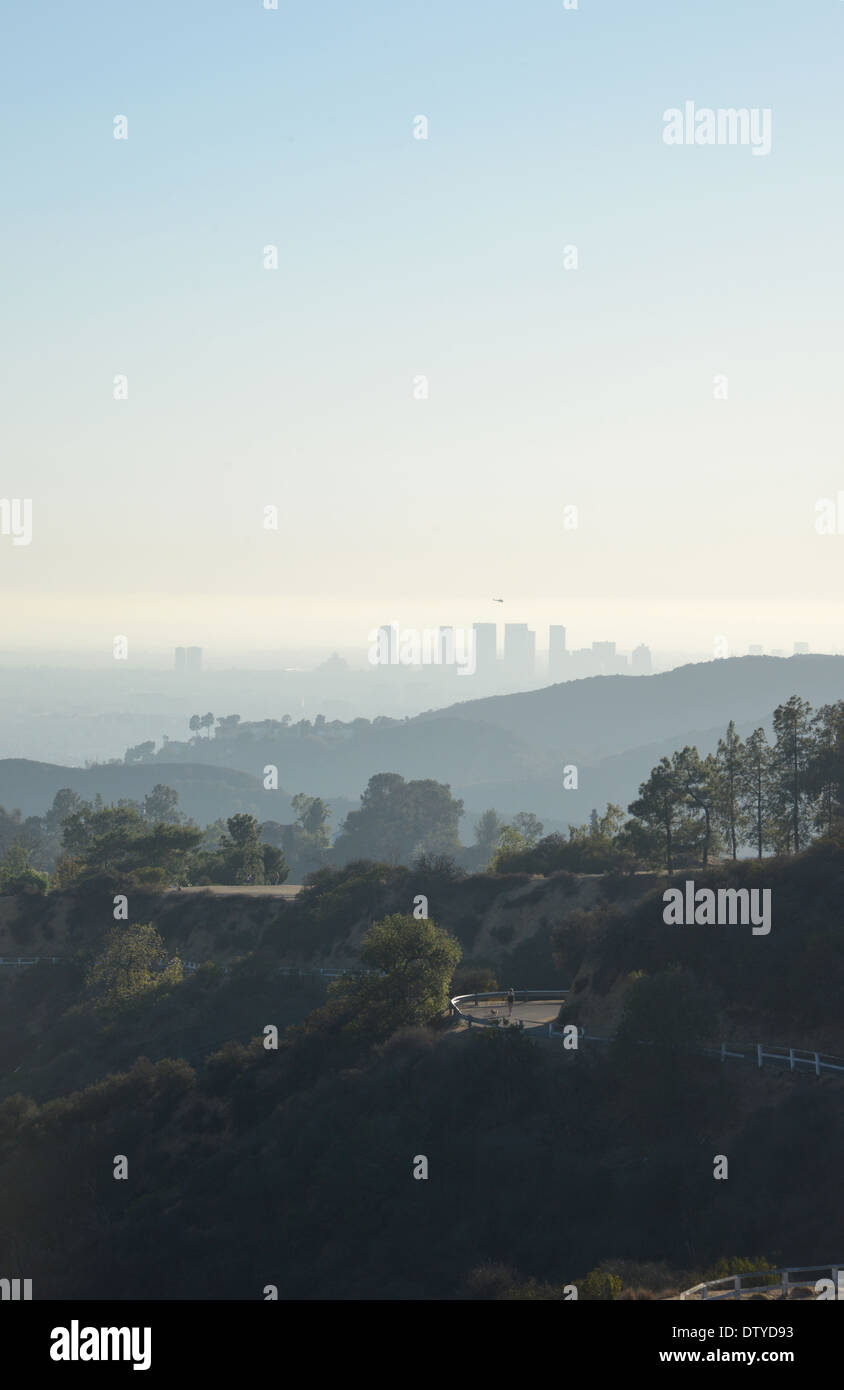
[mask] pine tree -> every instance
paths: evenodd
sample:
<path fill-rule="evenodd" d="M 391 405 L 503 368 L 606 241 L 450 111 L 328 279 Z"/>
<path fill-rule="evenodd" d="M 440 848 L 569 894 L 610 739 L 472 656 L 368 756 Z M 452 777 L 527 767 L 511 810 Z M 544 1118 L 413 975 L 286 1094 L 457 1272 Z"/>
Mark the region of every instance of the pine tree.
<path fill-rule="evenodd" d="M 779 839 L 788 852 L 797 853 L 809 835 L 807 815 L 811 799 L 810 788 L 810 767 L 813 748 L 811 705 L 794 694 L 784 705 L 778 706 L 773 715 L 773 724 L 776 737 L 772 760 L 772 801 Z"/>
<path fill-rule="evenodd" d="M 717 795 L 716 806 L 716 817 L 726 837 L 733 861 L 737 858 L 738 829 L 740 814 L 740 789 L 745 751 L 741 738 L 737 735 L 734 721 L 730 719 L 725 738 L 719 739 L 716 756 Z"/>

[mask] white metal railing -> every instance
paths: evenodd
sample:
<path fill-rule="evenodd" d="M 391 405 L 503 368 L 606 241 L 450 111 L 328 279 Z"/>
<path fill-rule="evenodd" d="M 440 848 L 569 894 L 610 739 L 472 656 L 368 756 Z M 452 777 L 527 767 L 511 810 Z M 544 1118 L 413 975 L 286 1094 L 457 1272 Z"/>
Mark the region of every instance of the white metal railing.
<path fill-rule="evenodd" d="M 818 1077 L 825 1071 L 844 1072 L 844 1059 L 810 1050 L 783 1046 L 755 1044 L 741 1045 L 749 1049 L 745 1051 L 734 1050 L 725 1043 L 721 1043 L 719 1047 L 704 1047 L 696 1051 L 694 1055 L 717 1057 L 723 1062 L 728 1059 L 755 1060 L 760 1068 L 767 1062 L 778 1063 L 788 1066 L 792 1072 L 801 1067 L 810 1067 Z M 588 1034 L 580 1027 L 577 1032 L 582 1040 L 610 1044 L 615 1038 Z M 549 1036 L 560 1031 L 555 1021 L 548 1023 Z M 642 1042 L 638 1045 L 649 1046 L 654 1044 Z"/>
<path fill-rule="evenodd" d="M 42 961 L 54 964 L 59 962 L 63 958 L 55 957 L 0 957 L 0 966 L 11 966 L 16 967 L 35 964 Z"/>
<path fill-rule="evenodd" d="M 839 1271 L 844 1272 L 844 1265 L 835 1264 L 767 1270 L 760 1270 L 728 1276 L 698 1284 L 680 1293 L 680 1300 L 692 1299 L 709 1300 L 739 1299 L 744 1295 L 772 1293 L 779 1288 L 779 1298 L 787 1299 L 791 1291 L 798 1288 L 808 1288 L 815 1292 L 818 1281 L 823 1278 L 831 1279 L 837 1296 L 841 1296 Z M 746 1287 L 743 1280 L 765 1279 L 766 1283 Z M 812 1274 L 812 1279 L 792 1279 L 791 1275 Z"/>
<path fill-rule="evenodd" d="M 479 1001 L 497 1001 L 506 1002 L 508 990 L 497 990 L 489 992 L 478 992 L 453 997 L 449 1001 L 449 1006 L 452 1017 L 457 1017 L 465 1021 L 470 1027 L 474 1024 L 482 1026 L 500 1026 L 501 1016 L 490 1017 L 485 1019 L 474 1018 L 460 1006 L 472 1001 L 474 1007 L 478 1007 Z M 569 991 L 564 988 L 550 991 L 534 990 L 524 990 L 514 991 L 514 1000 L 525 1002 L 549 1000 L 557 1000 L 564 1001 L 568 996 Z"/>

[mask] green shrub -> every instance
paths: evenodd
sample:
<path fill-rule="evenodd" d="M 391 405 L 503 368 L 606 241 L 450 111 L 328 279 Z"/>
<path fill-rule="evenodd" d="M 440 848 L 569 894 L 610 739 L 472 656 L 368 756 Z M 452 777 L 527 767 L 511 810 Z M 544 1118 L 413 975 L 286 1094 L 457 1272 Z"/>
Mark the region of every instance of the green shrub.
<path fill-rule="evenodd" d="M 578 1298 L 588 1301 L 614 1301 L 622 1290 L 622 1281 L 617 1275 L 607 1272 L 599 1267 L 589 1272 L 585 1279 L 578 1284 Z"/>

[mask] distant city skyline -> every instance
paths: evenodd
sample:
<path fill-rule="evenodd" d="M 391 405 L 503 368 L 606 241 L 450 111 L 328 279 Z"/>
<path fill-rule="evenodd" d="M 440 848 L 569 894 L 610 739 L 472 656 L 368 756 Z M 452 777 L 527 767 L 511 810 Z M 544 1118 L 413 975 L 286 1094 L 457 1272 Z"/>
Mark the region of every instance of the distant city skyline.
<path fill-rule="evenodd" d="M 387 616 L 418 627 L 482 621 L 503 596 L 502 619 L 538 630 L 570 613 L 570 646 L 611 639 L 625 649 L 711 651 L 719 633 L 739 652 L 753 643 L 789 651 L 796 632 L 817 651 L 842 645 L 838 602 L 844 518 L 818 529 L 844 485 L 838 438 L 840 367 L 838 69 L 844 7 L 768 3 L 763 10 L 715 0 L 704 8 L 654 0 L 645 11 L 625 0 L 539 7 L 529 22 L 511 6 L 399 8 L 354 24 L 327 24 L 320 7 L 289 8 L 281 25 L 256 6 L 203 6 L 200 29 L 160 0 L 146 0 L 143 19 L 169 35 L 154 61 L 170 103 L 149 102 L 149 59 L 132 7 L 117 7 L 105 25 L 98 7 L 17 7 L 5 98 L 14 124 L 15 218 L 8 221 L 3 499 L 31 505 L 31 543 L 0 533 L 5 645 L 110 649 L 114 634 L 128 634 L 130 651 L 191 643 L 216 652 L 272 647 L 353 646 Z M 663 112 L 692 97 L 699 106 L 772 109 L 776 139 L 766 159 L 740 148 L 676 149 L 663 143 Z M 472 61 L 442 65 L 442 34 Z M 74 53 L 72 119 L 68 104 L 67 53 Z M 116 112 L 128 119 L 128 140 L 113 138 Z M 417 112 L 430 124 L 429 139 L 413 138 Z M 264 268 L 267 243 L 278 247 L 278 270 Z M 221 121 L 217 69 L 229 75 Z M 760 65 L 760 52 L 791 60 Z"/>

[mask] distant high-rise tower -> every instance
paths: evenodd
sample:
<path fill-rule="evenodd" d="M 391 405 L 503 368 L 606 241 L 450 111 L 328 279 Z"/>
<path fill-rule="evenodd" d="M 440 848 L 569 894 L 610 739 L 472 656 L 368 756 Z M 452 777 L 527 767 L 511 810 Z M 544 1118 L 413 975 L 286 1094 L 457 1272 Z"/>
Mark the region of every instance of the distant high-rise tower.
<path fill-rule="evenodd" d="M 186 668 L 188 672 L 196 673 L 202 670 L 202 663 L 203 649 L 199 647 L 190 647 L 186 649 Z"/>
<path fill-rule="evenodd" d="M 652 656 L 649 647 L 644 644 L 641 644 L 633 650 L 631 660 L 632 673 L 640 675 L 652 674 Z"/>
<path fill-rule="evenodd" d="M 605 674 L 611 674 L 615 672 L 617 666 L 616 655 L 616 645 L 614 641 L 598 641 L 591 644 L 592 655 L 595 668 L 598 673 Z"/>
<path fill-rule="evenodd" d="M 505 675 L 508 680 L 523 681 L 533 679 L 535 672 L 535 634 L 529 630 L 527 624 L 505 624 L 504 659 Z"/>
<path fill-rule="evenodd" d="M 481 676 L 492 675 L 496 669 L 497 651 L 497 629 L 495 623 L 473 623 L 473 630 L 475 641 L 476 671 Z"/>
<path fill-rule="evenodd" d="M 186 662 L 186 653 L 184 647 L 177 647 L 175 650 L 175 654 L 174 669 L 178 672 L 182 672 L 185 670 Z"/>
<path fill-rule="evenodd" d="M 561 625 L 549 625 L 549 679 L 553 683 L 564 679 L 566 656 L 566 627 Z"/>

